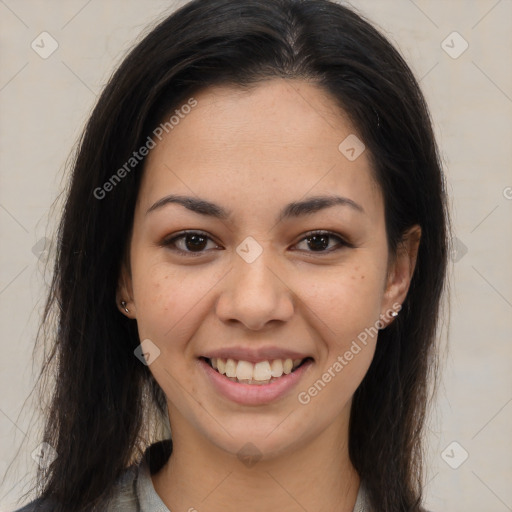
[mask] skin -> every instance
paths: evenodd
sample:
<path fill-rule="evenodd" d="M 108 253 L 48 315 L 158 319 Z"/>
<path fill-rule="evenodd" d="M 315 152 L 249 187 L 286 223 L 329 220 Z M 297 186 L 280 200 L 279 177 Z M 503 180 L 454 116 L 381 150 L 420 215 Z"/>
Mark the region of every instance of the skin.
<path fill-rule="evenodd" d="M 161 353 L 148 367 L 166 394 L 175 451 L 165 466 L 151 478 L 158 494 L 172 512 L 194 509 L 212 512 L 313 511 L 327 510 L 352 511 L 361 482 L 348 456 L 348 426 L 352 397 L 370 365 L 377 341 L 376 335 L 306 406 L 298 402 L 297 393 L 308 390 L 349 348 L 358 335 L 405 298 L 413 271 L 421 232 L 417 225 L 407 232 L 396 256 L 388 254 L 382 194 L 374 179 L 367 150 L 351 162 L 337 149 L 341 141 L 357 131 L 328 94 L 311 82 L 275 79 L 260 83 L 251 91 L 225 86 L 206 89 L 194 96 L 199 104 L 152 149 L 147 160 L 136 207 L 129 256 L 119 278 L 118 301 L 127 301 L 128 317 L 136 319 L 141 340 L 150 339 Z M 235 346 L 260 347 L 275 345 L 310 355 L 315 362 L 292 391 L 270 405 L 239 405 L 218 394 L 199 370 L 196 359 L 209 350 Z M 314 195 L 343 195 L 363 207 L 364 213 L 341 204 L 303 216 L 276 222 L 282 206 Z M 232 212 L 229 220 L 218 220 L 173 203 L 146 213 L 153 204 L 170 193 L 194 196 L 213 202 Z M 184 230 L 200 230 L 210 237 L 198 257 L 181 255 L 161 243 Z M 312 230 L 327 230 L 350 242 L 354 247 L 340 246 L 337 237 L 328 239 L 328 248 L 315 251 L 305 236 Z M 235 250 L 248 235 L 254 238 L 264 251 L 254 262 L 248 264 Z M 252 468 L 243 464 L 236 453 L 250 441 L 263 457 Z M 196 246 L 182 237 L 175 246 L 192 254 Z"/>

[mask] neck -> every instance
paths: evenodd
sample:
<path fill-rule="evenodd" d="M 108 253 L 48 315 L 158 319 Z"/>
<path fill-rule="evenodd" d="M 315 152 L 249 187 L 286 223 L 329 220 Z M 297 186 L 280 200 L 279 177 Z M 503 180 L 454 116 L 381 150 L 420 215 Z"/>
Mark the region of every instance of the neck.
<path fill-rule="evenodd" d="M 338 512 L 352 512 L 360 485 L 359 477 L 350 461 L 348 451 L 348 421 L 340 421 L 332 424 L 312 439 L 271 458 L 248 462 L 219 448 L 193 430 L 179 423 L 172 425 L 173 439 L 173 453 L 165 465 L 152 477 L 154 488 L 171 512 L 182 511 L 237 512 L 241 509 L 247 512 L 273 511 L 278 512 L 312 512 L 330 510 Z"/>

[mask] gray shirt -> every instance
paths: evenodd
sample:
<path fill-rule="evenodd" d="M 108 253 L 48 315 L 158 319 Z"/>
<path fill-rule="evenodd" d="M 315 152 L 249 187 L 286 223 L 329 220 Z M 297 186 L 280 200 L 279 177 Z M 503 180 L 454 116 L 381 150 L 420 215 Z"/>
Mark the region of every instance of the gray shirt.
<path fill-rule="evenodd" d="M 150 466 L 148 460 L 149 451 L 151 447 L 148 447 L 144 456 L 138 464 L 134 464 L 125 470 L 117 482 L 113 499 L 106 510 L 109 512 L 170 512 L 157 493 L 152 483 Z M 365 490 L 361 484 L 353 512 L 369 512 L 369 507 Z M 35 500 L 24 507 L 14 512 L 45 512 L 51 510 L 51 508 L 38 508 L 37 504 L 39 500 Z"/>

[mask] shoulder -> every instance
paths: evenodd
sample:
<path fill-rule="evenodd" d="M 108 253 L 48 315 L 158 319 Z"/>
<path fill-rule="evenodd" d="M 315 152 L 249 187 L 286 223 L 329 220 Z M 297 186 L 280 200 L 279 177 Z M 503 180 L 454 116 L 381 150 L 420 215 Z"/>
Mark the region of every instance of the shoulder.
<path fill-rule="evenodd" d="M 41 498 L 37 498 L 20 508 L 12 512 L 53 512 L 55 503 L 53 501 L 45 500 Z"/>
<path fill-rule="evenodd" d="M 17 509 L 12 512 L 51 512 L 53 509 L 53 504 L 46 500 L 44 501 L 40 498 L 32 501 L 21 508 Z"/>
<path fill-rule="evenodd" d="M 139 512 L 140 509 L 137 495 L 136 484 L 138 473 L 138 465 L 133 465 L 125 469 L 117 481 L 113 489 L 107 506 L 104 508 L 105 512 Z M 38 498 L 20 508 L 12 512 L 53 512 L 55 504 L 54 502 Z"/>
<path fill-rule="evenodd" d="M 154 489 L 151 480 L 151 475 L 160 469 L 169 457 L 172 451 L 172 442 L 170 438 L 152 443 L 146 450 L 142 458 L 124 470 L 120 475 L 110 493 L 107 504 L 103 508 L 104 512 L 138 512 L 142 509 L 168 511 Z M 55 508 L 55 502 L 39 498 L 12 512 L 53 512 Z"/>

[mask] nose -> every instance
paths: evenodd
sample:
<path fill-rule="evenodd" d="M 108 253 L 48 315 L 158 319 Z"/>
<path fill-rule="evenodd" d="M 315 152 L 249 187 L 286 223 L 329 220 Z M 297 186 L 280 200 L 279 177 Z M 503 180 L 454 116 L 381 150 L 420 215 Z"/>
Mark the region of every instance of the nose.
<path fill-rule="evenodd" d="M 293 292 L 287 286 L 286 281 L 276 265 L 271 265 L 269 259 L 265 257 L 269 250 L 265 250 L 256 260 L 249 263 L 234 253 L 233 267 L 224 282 L 224 286 L 216 303 L 216 314 L 223 322 L 243 324 L 247 328 L 251 330 L 262 330 L 266 325 L 276 321 L 287 322 L 294 314 Z"/>

